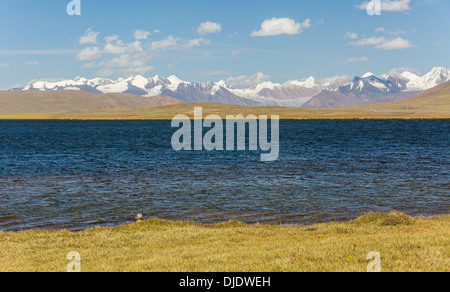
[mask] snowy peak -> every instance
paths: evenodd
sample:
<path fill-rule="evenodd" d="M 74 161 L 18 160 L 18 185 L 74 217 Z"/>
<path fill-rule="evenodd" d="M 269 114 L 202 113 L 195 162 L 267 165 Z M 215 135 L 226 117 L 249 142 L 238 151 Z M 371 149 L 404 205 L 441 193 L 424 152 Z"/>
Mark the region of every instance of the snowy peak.
<path fill-rule="evenodd" d="M 376 75 L 370 72 L 367 73 L 365 73 L 362 77 L 362 78 L 366 78 L 371 77 Z"/>
<path fill-rule="evenodd" d="M 413 90 L 425 90 L 430 89 L 445 82 L 450 81 L 450 72 L 447 68 L 441 67 L 434 67 L 431 71 L 423 76 L 411 81 L 407 84 L 408 89 Z"/>
<path fill-rule="evenodd" d="M 413 73 L 406 71 L 404 72 L 399 76 L 406 79 L 410 81 L 412 81 L 416 80 L 420 78 L 419 76 Z"/>

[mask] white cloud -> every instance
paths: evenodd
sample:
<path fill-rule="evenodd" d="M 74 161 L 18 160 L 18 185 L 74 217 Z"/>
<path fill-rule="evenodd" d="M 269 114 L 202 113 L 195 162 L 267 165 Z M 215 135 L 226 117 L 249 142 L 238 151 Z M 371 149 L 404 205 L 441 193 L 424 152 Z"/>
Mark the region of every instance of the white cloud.
<path fill-rule="evenodd" d="M 96 44 L 97 42 L 97 38 L 100 33 L 98 32 L 93 32 L 91 28 L 90 28 L 86 30 L 84 35 L 79 38 L 79 44 Z"/>
<path fill-rule="evenodd" d="M 138 40 L 140 40 L 147 39 L 151 34 L 150 32 L 141 30 L 135 30 L 134 34 L 134 38 Z"/>
<path fill-rule="evenodd" d="M 371 38 L 366 38 L 353 42 L 351 42 L 352 45 L 357 46 L 367 46 L 378 45 L 387 41 L 386 40 L 384 37 L 369 37 Z"/>
<path fill-rule="evenodd" d="M 140 67 L 144 65 L 145 61 L 141 59 L 135 58 L 129 55 L 122 55 L 119 57 L 113 58 L 112 60 L 105 62 L 100 63 L 100 66 L 113 68 L 128 67 Z"/>
<path fill-rule="evenodd" d="M 102 55 L 101 51 L 99 47 L 88 47 L 76 55 L 76 59 L 80 61 L 85 61 L 98 59 L 102 57 Z"/>
<path fill-rule="evenodd" d="M 134 42 L 127 45 L 124 45 L 122 41 L 117 41 L 115 44 L 109 43 L 105 45 L 103 52 L 109 54 L 121 54 L 130 53 L 141 52 L 143 51 L 141 42 L 137 41 Z"/>
<path fill-rule="evenodd" d="M 356 46 L 373 46 L 378 49 L 387 50 L 397 50 L 411 48 L 416 47 L 408 40 L 401 38 L 400 37 L 395 39 L 389 40 L 384 37 L 369 37 L 371 38 L 367 38 L 352 42 L 349 44 Z"/>
<path fill-rule="evenodd" d="M 127 54 L 111 59 L 103 61 L 94 66 L 103 68 L 96 73 L 101 76 L 110 76 L 114 75 L 121 76 L 129 76 L 138 74 L 143 75 L 148 72 L 154 70 L 154 67 L 147 64 L 152 58 L 152 54 L 145 51 L 132 54 Z"/>
<path fill-rule="evenodd" d="M 6 63 L 0 63 L 0 68 L 6 68 L 11 67 L 11 65 Z"/>
<path fill-rule="evenodd" d="M 386 50 L 397 50 L 411 48 L 415 47 L 416 46 L 412 45 L 410 41 L 400 37 L 398 38 L 381 43 L 380 44 L 376 46 L 376 48 Z"/>
<path fill-rule="evenodd" d="M 381 27 L 378 28 L 374 30 L 376 31 L 374 32 L 378 33 L 385 32 L 385 28 Z"/>
<path fill-rule="evenodd" d="M 162 32 L 161 31 L 157 29 L 156 28 L 153 32 L 158 34 Z"/>
<path fill-rule="evenodd" d="M 213 33 L 217 33 L 221 32 L 222 28 L 221 24 L 212 22 L 210 21 L 206 21 L 208 22 L 201 23 L 197 31 L 200 35 L 210 34 Z"/>
<path fill-rule="evenodd" d="M 211 45 L 211 41 L 201 38 L 197 38 L 199 39 L 193 39 L 188 41 L 184 46 L 187 49 L 194 48 L 192 47 L 197 47 L 203 45 Z"/>
<path fill-rule="evenodd" d="M 268 81 L 270 80 L 270 76 L 264 74 L 264 73 L 260 72 L 258 73 L 250 76 L 242 75 L 241 76 L 233 77 L 228 78 L 227 82 L 230 83 L 233 87 L 238 88 L 246 88 L 251 86 L 257 84 Z"/>
<path fill-rule="evenodd" d="M 356 63 L 365 62 L 369 60 L 369 58 L 365 56 L 361 57 L 353 57 L 343 61 L 343 63 Z"/>
<path fill-rule="evenodd" d="M 299 34 L 305 29 L 310 28 L 310 19 L 306 19 L 303 23 L 297 23 L 295 20 L 287 18 L 275 18 L 265 20 L 261 25 L 261 29 L 258 31 L 253 31 L 250 36 L 254 37 L 267 36 L 277 36 L 283 34 L 294 35 Z"/>
<path fill-rule="evenodd" d="M 113 35 L 111 36 L 105 37 L 105 41 L 108 43 L 110 43 L 118 40 L 119 38 L 119 36 L 117 35 Z"/>
<path fill-rule="evenodd" d="M 350 39 L 358 39 L 359 35 L 356 33 L 347 32 L 345 36 L 345 38 Z"/>
<path fill-rule="evenodd" d="M 410 8 L 410 4 L 411 0 L 382 0 L 381 5 L 381 9 L 382 11 L 395 12 L 399 12 L 408 11 L 412 8 Z M 357 6 L 356 7 L 362 10 L 366 10 L 368 5 L 371 1 L 367 1 Z"/>
<path fill-rule="evenodd" d="M 25 66 L 26 64 L 27 66 L 30 65 L 38 65 L 41 63 L 37 60 L 33 60 L 25 62 Z"/>
<path fill-rule="evenodd" d="M 178 38 L 174 38 L 173 36 L 169 36 L 167 39 L 159 41 L 156 41 L 151 44 L 152 49 L 156 51 L 159 50 L 167 51 L 165 50 L 167 50 L 176 48 L 180 39 Z"/>

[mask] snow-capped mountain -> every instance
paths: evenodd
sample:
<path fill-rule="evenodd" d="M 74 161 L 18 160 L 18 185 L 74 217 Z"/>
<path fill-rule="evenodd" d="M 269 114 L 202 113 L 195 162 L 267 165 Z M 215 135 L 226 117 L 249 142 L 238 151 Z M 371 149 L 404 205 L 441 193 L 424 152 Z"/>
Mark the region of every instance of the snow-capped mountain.
<path fill-rule="evenodd" d="M 173 75 L 167 78 L 156 76 L 148 78 L 139 75 L 127 78 L 120 78 L 116 80 L 101 78 L 88 79 L 80 77 L 70 80 L 35 80 L 19 90 L 39 90 L 43 91 L 62 90 L 78 90 L 93 93 L 128 93 L 146 97 L 165 95 L 175 98 L 182 102 L 216 102 L 243 105 L 258 105 L 304 107 L 322 107 L 352 105 L 387 101 L 410 96 L 417 92 L 429 89 L 450 80 L 450 71 L 443 67 L 436 67 L 422 77 L 407 71 L 397 75 L 391 75 L 387 74 L 379 76 L 369 72 L 360 77 L 356 77 L 352 80 L 340 77 L 323 80 L 318 80 L 313 77 L 299 80 L 293 80 L 283 83 L 263 82 L 244 89 L 236 89 L 225 81 L 196 83 L 184 81 Z"/>
<path fill-rule="evenodd" d="M 437 86 L 450 80 L 450 70 L 446 68 L 442 67 L 435 67 L 428 73 L 421 77 L 411 79 L 406 86 L 410 90 L 418 90 L 422 91 L 425 90 L 430 89 Z"/>
<path fill-rule="evenodd" d="M 303 107 L 319 108 L 368 104 L 395 100 L 412 96 L 420 92 L 434 87 L 445 82 L 450 81 L 450 75 L 448 69 L 441 67 L 434 67 L 432 71 L 420 77 L 413 73 L 405 71 L 397 75 L 391 75 L 387 74 L 379 76 L 369 72 L 360 77 L 356 77 L 349 83 L 339 88 L 333 92 L 324 90 L 306 102 Z"/>

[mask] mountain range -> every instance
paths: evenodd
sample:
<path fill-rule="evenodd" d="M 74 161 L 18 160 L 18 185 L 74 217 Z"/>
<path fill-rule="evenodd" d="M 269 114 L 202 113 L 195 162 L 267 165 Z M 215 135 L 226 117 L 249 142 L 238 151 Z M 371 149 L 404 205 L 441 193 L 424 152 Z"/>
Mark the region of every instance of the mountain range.
<path fill-rule="evenodd" d="M 25 87 L 12 89 L 12 91 L 79 91 L 98 94 L 124 93 L 143 97 L 168 96 L 183 103 L 196 102 L 214 102 L 239 105 L 255 106 L 259 105 L 319 108 L 369 104 L 396 100 L 408 97 L 446 82 L 450 80 L 450 70 L 443 67 L 436 67 L 421 77 L 407 70 L 399 74 L 386 74 L 379 76 L 372 73 L 367 73 L 360 77 L 356 77 L 351 80 L 343 78 L 335 78 L 321 81 L 311 77 L 300 80 L 294 80 L 283 83 L 264 82 L 244 89 L 237 89 L 225 81 L 200 83 L 184 81 L 173 75 L 167 78 L 156 76 L 148 78 L 139 75 L 127 78 L 120 78 L 116 80 L 101 78 L 90 79 L 79 77 L 72 80 L 60 80 L 56 81 L 36 80 L 31 82 Z"/>

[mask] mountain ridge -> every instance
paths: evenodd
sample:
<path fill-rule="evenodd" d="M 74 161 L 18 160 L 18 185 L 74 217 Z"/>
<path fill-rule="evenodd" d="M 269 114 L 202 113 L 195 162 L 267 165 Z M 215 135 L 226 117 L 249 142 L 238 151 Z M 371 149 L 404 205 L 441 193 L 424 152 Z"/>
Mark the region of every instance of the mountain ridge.
<path fill-rule="evenodd" d="M 88 79 L 83 77 L 77 77 L 71 80 L 61 80 L 53 81 L 37 80 L 31 81 L 27 86 L 14 90 L 27 91 L 31 90 L 46 91 L 58 91 L 63 90 L 88 92 L 97 94 L 106 93 L 122 93 L 148 97 L 164 95 L 174 98 L 184 103 L 193 102 L 215 102 L 240 105 L 255 106 L 261 105 L 274 106 L 305 107 L 324 107 L 358 105 L 388 101 L 407 97 L 436 86 L 450 80 L 450 70 L 443 67 L 434 67 L 431 71 L 422 76 L 406 71 L 399 74 L 386 74 L 378 76 L 370 72 L 351 80 L 340 77 L 329 80 L 317 80 L 312 76 L 305 79 L 288 81 L 284 83 L 274 83 L 269 81 L 253 85 L 249 88 L 237 89 L 225 81 L 211 82 L 190 82 L 182 80 L 174 75 L 164 78 L 157 75 L 150 78 L 146 78 L 140 75 L 115 80 L 103 78 Z"/>

